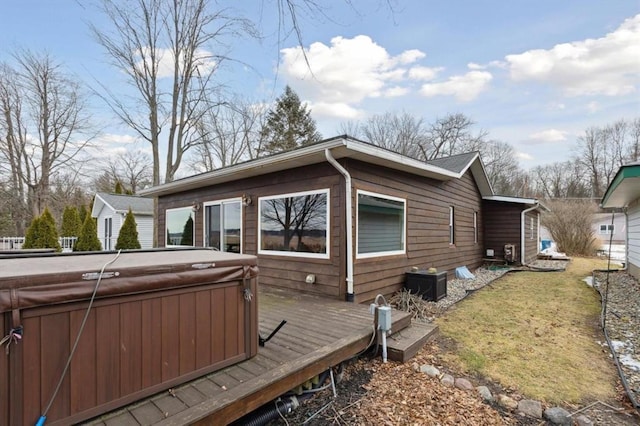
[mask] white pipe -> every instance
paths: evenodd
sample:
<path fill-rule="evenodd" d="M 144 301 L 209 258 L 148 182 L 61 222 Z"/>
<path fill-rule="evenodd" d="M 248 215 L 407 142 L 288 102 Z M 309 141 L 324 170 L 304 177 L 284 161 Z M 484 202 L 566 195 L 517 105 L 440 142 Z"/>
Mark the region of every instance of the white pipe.
<path fill-rule="evenodd" d="M 386 363 L 387 361 L 387 352 L 386 331 L 382 331 L 382 353 L 383 363 Z"/>
<path fill-rule="evenodd" d="M 345 203 L 346 235 L 346 242 L 347 272 L 346 276 L 347 288 L 347 300 L 353 301 L 353 224 L 352 201 L 352 190 L 351 177 L 348 171 L 342 166 L 335 159 L 331 154 L 330 150 L 325 148 L 325 154 L 327 161 L 343 175 L 345 179 L 346 202 Z"/>
<path fill-rule="evenodd" d="M 525 239 L 526 213 L 527 213 L 536 209 L 540 206 L 536 203 L 537 204 L 530 208 L 526 209 L 521 212 L 521 265 L 526 267 L 525 258 L 526 251 L 525 248 Z"/>

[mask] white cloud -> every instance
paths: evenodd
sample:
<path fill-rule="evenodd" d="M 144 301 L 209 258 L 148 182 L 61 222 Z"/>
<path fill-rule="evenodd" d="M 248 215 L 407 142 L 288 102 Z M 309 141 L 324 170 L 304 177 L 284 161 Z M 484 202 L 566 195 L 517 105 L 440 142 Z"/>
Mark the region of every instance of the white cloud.
<path fill-rule="evenodd" d="M 555 129 L 548 129 L 529 135 L 529 138 L 534 141 L 540 143 L 544 143 L 559 142 L 567 140 L 566 136 L 568 132 Z"/>
<path fill-rule="evenodd" d="M 101 145 L 126 144 L 132 144 L 137 142 L 138 140 L 136 137 L 124 134 L 115 134 L 107 133 L 97 138 L 97 143 Z"/>
<path fill-rule="evenodd" d="M 559 44 L 548 50 L 537 49 L 506 56 L 511 78 L 516 81 L 536 80 L 558 86 L 569 96 L 598 95 L 616 96 L 633 92 L 640 81 L 640 14 L 626 20 L 614 31 L 600 38 Z"/>
<path fill-rule="evenodd" d="M 600 106 L 598 102 L 594 101 L 592 101 L 588 103 L 586 107 L 587 107 L 588 112 L 592 114 L 600 110 Z"/>
<path fill-rule="evenodd" d="M 419 92 L 426 97 L 444 95 L 453 96 L 460 101 L 467 102 L 474 100 L 479 94 L 487 88 L 489 83 L 493 79 L 492 74 L 486 71 L 482 71 L 472 70 L 463 75 L 458 75 L 450 77 L 446 82 L 424 84 Z"/>
<path fill-rule="evenodd" d="M 393 97 L 398 97 L 403 96 L 409 92 L 409 89 L 405 87 L 398 86 L 394 86 L 389 88 L 384 91 L 383 96 L 384 97 L 388 98 Z"/>
<path fill-rule="evenodd" d="M 281 51 L 283 60 L 280 68 L 289 80 L 297 80 L 293 85 L 301 98 L 312 99 L 319 103 L 342 105 L 357 103 L 366 98 L 386 96 L 399 93 L 399 83 L 407 79 L 407 71 L 403 66 L 410 64 L 425 56 L 425 54 L 415 49 L 405 51 L 396 56 L 391 56 L 384 48 L 377 44 L 368 36 L 360 35 L 350 39 L 338 36 L 333 38 L 328 46 L 320 42 L 313 43 L 305 50 L 309 65 L 305 62 L 301 47 L 286 48 Z M 391 83 L 395 83 L 393 87 L 388 87 Z"/>
<path fill-rule="evenodd" d="M 314 116 L 344 119 L 349 120 L 353 120 L 361 118 L 363 114 L 359 109 L 354 108 L 346 103 L 340 102 L 333 103 L 320 102 L 316 103 L 309 103 L 307 104 Z"/>
<path fill-rule="evenodd" d="M 172 77 L 174 74 L 174 56 L 171 50 L 158 48 L 155 53 L 157 58 L 159 58 L 158 67 L 158 78 Z M 201 75 L 205 75 L 208 74 L 215 69 L 217 62 L 211 58 L 214 57 L 212 53 L 204 49 L 196 49 L 194 56 L 194 61 Z M 142 69 L 144 59 L 145 60 L 149 60 L 150 52 L 150 48 L 145 48 L 143 52 L 136 51 L 136 55 L 139 59 L 137 64 L 137 68 Z M 181 57 L 180 60 L 179 67 L 183 67 L 183 62 Z"/>
<path fill-rule="evenodd" d="M 483 70 L 487 68 L 487 66 L 471 62 L 467 64 L 467 67 L 472 70 Z"/>
<path fill-rule="evenodd" d="M 413 80 L 428 81 L 432 80 L 437 77 L 438 73 L 445 68 L 439 67 L 431 67 L 419 66 L 415 66 L 410 68 L 408 72 L 408 77 Z"/>
<path fill-rule="evenodd" d="M 515 157 L 519 159 L 520 160 L 526 161 L 530 161 L 534 159 L 534 157 L 533 156 L 529 154 L 524 152 L 519 151 L 515 153 Z"/>

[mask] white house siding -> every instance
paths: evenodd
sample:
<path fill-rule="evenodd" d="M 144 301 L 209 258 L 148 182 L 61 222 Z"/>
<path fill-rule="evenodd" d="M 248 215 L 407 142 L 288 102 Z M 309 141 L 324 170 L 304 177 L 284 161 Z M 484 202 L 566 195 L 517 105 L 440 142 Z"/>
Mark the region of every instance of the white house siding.
<path fill-rule="evenodd" d="M 153 229 L 154 223 L 153 216 L 136 216 L 136 221 L 139 240 L 142 249 L 148 249 L 153 247 Z"/>
<path fill-rule="evenodd" d="M 112 217 L 112 227 L 111 250 L 115 250 L 115 248 L 120 230 L 124 222 L 124 217 L 122 213 L 117 213 L 105 206 L 101 211 L 97 219 L 97 231 L 98 237 L 102 245 L 102 249 L 106 251 L 105 237 L 104 239 L 105 222 L 105 218 Z M 153 247 L 153 216 L 143 215 L 135 215 L 135 219 L 138 233 L 138 238 L 142 249 L 148 249 Z"/>
<path fill-rule="evenodd" d="M 628 222 L 627 226 L 628 232 L 628 240 L 627 244 L 628 248 L 628 254 L 629 270 L 630 274 L 640 280 L 640 199 L 636 199 L 629 207 L 627 213 L 627 218 Z"/>

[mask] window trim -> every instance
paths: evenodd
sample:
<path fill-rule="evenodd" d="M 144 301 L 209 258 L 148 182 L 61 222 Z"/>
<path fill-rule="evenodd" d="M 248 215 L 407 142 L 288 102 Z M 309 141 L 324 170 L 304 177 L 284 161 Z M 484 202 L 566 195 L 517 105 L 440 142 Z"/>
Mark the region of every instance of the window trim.
<path fill-rule="evenodd" d="M 599 227 L 599 234 L 602 235 L 609 235 L 613 234 L 615 229 L 615 225 L 610 223 L 606 224 L 600 224 Z M 604 231 L 603 229 L 604 226 Z"/>
<path fill-rule="evenodd" d="M 330 259 L 330 238 L 331 234 L 330 229 L 330 215 L 331 206 L 330 202 L 331 198 L 329 188 L 311 190 L 265 196 L 258 197 L 257 225 L 258 237 L 257 253 L 261 255 L 269 255 L 287 257 L 322 259 Z M 296 252 L 288 251 L 268 250 L 262 249 L 262 220 L 261 215 L 263 202 L 269 200 L 318 194 L 326 194 L 326 212 L 325 235 L 325 243 L 326 253 Z"/>
<path fill-rule="evenodd" d="M 478 217 L 478 213 L 479 212 L 475 211 L 473 213 L 473 218 L 474 238 L 474 244 L 478 244 L 478 226 L 477 221 Z"/>
<path fill-rule="evenodd" d="M 532 217 L 530 217 L 530 240 L 534 240 L 534 218 Z"/>
<path fill-rule="evenodd" d="M 451 205 L 449 207 L 449 245 L 454 246 L 455 244 L 455 207 Z"/>
<path fill-rule="evenodd" d="M 228 198 L 210 201 L 203 202 L 202 207 L 203 226 L 202 232 L 203 236 L 202 245 L 204 247 L 211 248 L 206 245 L 207 239 L 207 225 L 206 208 L 210 206 L 217 205 L 223 206 L 225 204 L 236 203 L 240 203 L 240 254 L 245 253 L 243 252 L 244 244 L 243 238 L 244 226 L 243 220 L 244 216 L 244 206 L 242 201 L 242 197 L 236 197 L 232 198 Z"/>
<path fill-rule="evenodd" d="M 186 247 L 196 247 L 196 231 L 195 233 L 196 225 L 196 219 L 197 213 L 192 210 L 194 209 L 190 206 L 181 206 L 183 207 L 169 208 L 165 209 L 165 226 L 164 230 L 165 236 L 164 235 L 165 241 L 165 248 Z M 171 211 L 182 210 L 186 210 L 190 210 L 190 214 L 192 215 L 193 223 L 193 236 L 192 234 L 193 244 L 191 245 L 178 245 L 168 244 L 167 237 L 166 239 L 168 229 L 167 228 L 168 223 L 167 218 L 167 213 Z"/>
<path fill-rule="evenodd" d="M 407 200 L 404 198 L 396 197 L 384 194 L 358 189 L 356 192 L 356 225 L 355 227 L 356 231 L 355 254 L 356 259 L 364 259 L 376 257 L 381 257 L 403 255 L 407 253 Z M 401 239 L 403 249 L 399 250 L 365 253 L 359 253 L 359 198 L 360 194 L 400 202 L 403 204 L 403 227 Z"/>

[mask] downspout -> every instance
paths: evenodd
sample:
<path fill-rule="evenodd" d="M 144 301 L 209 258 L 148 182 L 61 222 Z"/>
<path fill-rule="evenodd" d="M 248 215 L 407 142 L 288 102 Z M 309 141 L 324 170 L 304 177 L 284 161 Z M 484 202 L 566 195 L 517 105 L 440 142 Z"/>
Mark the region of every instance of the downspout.
<path fill-rule="evenodd" d="M 521 265 L 526 267 L 525 258 L 525 252 L 526 254 L 525 245 L 525 239 L 526 213 L 534 210 L 538 208 L 538 202 L 534 206 L 524 210 L 521 213 Z"/>
<path fill-rule="evenodd" d="M 324 150 L 326 158 L 329 163 L 344 176 L 345 180 L 346 203 L 345 204 L 346 236 L 346 252 L 347 270 L 346 277 L 347 289 L 346 300 L 352 302 L 354 301 L 353 283 L 353 228 L 352 205 L 352 192 L 351 177 L 349 173 L 332 155 L 328 148 Z"/>

